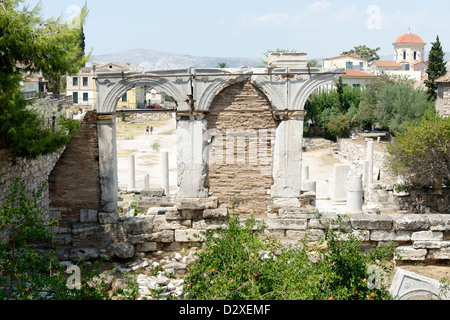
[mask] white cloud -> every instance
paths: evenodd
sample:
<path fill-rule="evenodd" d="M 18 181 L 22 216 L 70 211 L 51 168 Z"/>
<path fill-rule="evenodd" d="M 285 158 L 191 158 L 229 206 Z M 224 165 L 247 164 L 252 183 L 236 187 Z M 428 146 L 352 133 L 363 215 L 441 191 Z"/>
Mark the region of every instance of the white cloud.
<path fill-rule="evenodd" d="M 321 13 L 327 11 L 331 8 L 332 4 L 328 1 L 324 0 L 326 1 L 318 1 L 308 6 L 308 12 L 317 13 Z"/>
<path fill-rule="evenodd" d="M 334 13 L 333 15 L 336 20 L 340 22 L 353 21 L 359 16 L 363 14 L 362 12 L 358 12 L 357 8 L 355 6 L 351 6 L 342 9 Z"/>

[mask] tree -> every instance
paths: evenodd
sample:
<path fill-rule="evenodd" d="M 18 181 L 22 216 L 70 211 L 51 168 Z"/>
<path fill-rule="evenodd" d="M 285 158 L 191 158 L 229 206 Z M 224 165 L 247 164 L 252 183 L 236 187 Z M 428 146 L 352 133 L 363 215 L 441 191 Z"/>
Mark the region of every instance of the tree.
<path fill-rule="evenodd" d="M 427 74 L 428 74 L 428 78 L 425 82 L 427 89 L 427 95 L 429 101 L 435 101 L 437 97 L 437 85 L 435 82 L 437 79 L 443 76 L 447 73 L 446 67 L 446 63 L 444 59 L 445 54 L 443 51 L 442 46 L 439 39 L 438 35 L 436 41 L 432 45 L 429 55 Z"/>
<path fill-rule="evenodd" d="M 361 100 L 359 105 L 358 110 L 354 118 L 355 123 L 364 129 L 371 130 L 374 124 L 377 120 L 375 115 L 375 111 L 378 101 L 379 93 L 387 86 L 394 86 L 400 84 L 408 84 L 412 86 L 415 82 L 409 78 L 405 76 L 391 75 L 382 73 L 378 76 L 369 82 L 365 90 L 361 90 Z"/>
<path fill-rule="evenodd" d="M 68 143 L 74 133 L 72 124 L 70 128 L 64 127 L 56 133 L 44 128 L 38 115 L 27 109 L 27 102 L 21 94 L 19 84 L 24 74 L 42 73 L 49 77 L 58 77 L 62 74 L 69 73 L 77 73 L 80 67 L 84 65 L 89 57 L 84 57 L 77 59 L 81 52 L 80 43 L 81 26 L 87 14 L 86 5 L 82 10 L 79 17 L 79 27 L 62 23 L 52 18 L 44 20 L 40 14 L 40 4 L 32 9 L 27 6 L 20 8 L 21 0 L 3 0 L 0 9 L 0 103 L 0 139 L 13 149 L 18 156 L 29 158 L 35 158 L 40 155 L 54 152 Z"/>
<path fill-rule="evenodd" d="M 408 84 L 403 83 L 391 86 L 384 86 L 377 96 L 377 102 L 374 114 L 378 124 L 383 128 L 387 129 L 393 132 L 401 131 L 406 123 L 415 122 L 419 122 L 422 118 L 429 104 L 426 96 L 424 92 L 418 89 L 415 89 Z"/>
<path fill-rule="evenodd" d="M 310 60 L 307 62 L 307 66 L 311 68 L 319 68 L 322 66 L 319 63 L 319 61 L 315 59 L 311 59 L 313 60 Z"/>
<path fill-rule="evenodd" d="M 217 66 L 217 68 L 227 68 L 229 67 L 227 63 L 225 62 L 219 62 Z"/>
<path fill-rule="evenodd" d="M 357 46 L 352 49 L 348 51 L 344 51 L 341 55 L 357 54 L 361 56 L 362 58 L 367 59 L 369 63 L 380 59 L 380 58 L 377 52 L 380 50 L 380 47 L 375 48 L 377 49 L 372 49 L 368 47 L 365 45 L 359 45 L 361 46 Z"/>
<path fill-rule="evenodd" d="M 450 118 L 445 118 L 437 114 L 432 109 L 427 111 L 421 121 L 417 123 L 411 123 L 405 126 L 403 130 L 397 134 L 395 138 L 387 147 L 389 153 L 388 164 L 391 171 L 397 175 L 402 175 L 408 183 L 419 186 L 432 186 L 438 181 L 442 187 L 441 178 L 450 182 Z"/>
<path fill-rule="evenodd" d="M 275 51 L 271 50 L 267 50 L 264 54 L 266 58 L 267 59 L 269 58 L 270 53 L 295 53 L 296 51 L 295 49 L 289 50 L 291 49 L 276 49 Z M 268 65 L 268 60 L 261 59 L 260 59 L 263 64 Z"/>

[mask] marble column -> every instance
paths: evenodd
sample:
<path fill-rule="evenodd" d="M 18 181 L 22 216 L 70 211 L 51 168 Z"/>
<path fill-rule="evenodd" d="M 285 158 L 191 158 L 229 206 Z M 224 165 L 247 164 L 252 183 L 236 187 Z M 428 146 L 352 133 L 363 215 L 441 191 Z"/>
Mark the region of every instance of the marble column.
<path fill-rule="evenodd" d="M 304 111 L 299 111 L 294 113 L 283 115 L 280 123 L 276 131 L 275 143 L 273 157 L 273 172 L 274 184 L 272 185 L 271 194 L 273 198 L 299 198 L 301 194 L 302 180 L 302 150 L 304 115 Z"/>
<path fill-rule="evenodd" d="M 187 116 L 177 116 L 177 157 L 178 177 L 177 181 L 178 187 L 178 198 L 204 198 L 208 197 L 208 191 L 205 187 L 206 171 L 206 138 L 207 122 L 204 118 L 203 114 L 198 113 Z"/>
<path fill-rule="evenodd" d="M 98 119 L 97 123 L 98 129 L 99 157 L 99 166 L 101 197 L 104 212 L 117 212 L 118 186 L 117 154 L 116 133 L 116 115 L 98 115 Z"/>

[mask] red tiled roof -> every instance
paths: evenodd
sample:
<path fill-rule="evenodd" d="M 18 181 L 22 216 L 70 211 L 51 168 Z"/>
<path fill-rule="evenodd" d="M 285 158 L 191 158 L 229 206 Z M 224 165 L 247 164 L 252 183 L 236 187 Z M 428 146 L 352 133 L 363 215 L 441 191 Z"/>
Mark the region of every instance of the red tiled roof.
<path fill-rule="evenodd" d="M 343 73 L 342 77 L 376 77 L 375 75 L 365 72 L 358 70 L 345 70 L 344 75 Z"/>
<path fill-rule="evenodd" d="M 374 61 L 373 64 L 378 67 L 395 67 L 400 68 L 401 66 L 400 64 L 395 61 L 382 61 L 378 60 L 380 61 Z"/>
<path fill-rule="evenodd" d="M 396 44 L 401 44 L 412 43 L 421 44 L 425 44 L 425 43 L 419 36 L 415 34 L 408 33 L 399 37 L 396 42 L 393 43 Z"/>

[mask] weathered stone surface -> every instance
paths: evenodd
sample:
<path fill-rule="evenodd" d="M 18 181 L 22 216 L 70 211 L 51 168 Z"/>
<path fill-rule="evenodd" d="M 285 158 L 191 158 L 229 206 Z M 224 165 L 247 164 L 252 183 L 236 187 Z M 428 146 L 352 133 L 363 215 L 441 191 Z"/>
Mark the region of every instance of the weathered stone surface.
<path fill-rule="evenodd" d="M 343 226 L 350 226 L 350 220 L 347 215 L 340 215 L 332 213 L 320 215 L 318 219 L 310 219 L 308 223 L 308 229 L 323 229 L 327 228 L 336 229 Z"/>
<path fill-rule="evenodd" d="M 218 208 L 218 203 L 217 198 L 211 197 L 209 198 L 178 198 L 176 202 L 176 208 L 179 210 L 197 210 L 210 209 L 214 209 Z"/>
<path fill-rule="evenodd" d="M 273 198 L 272 203 L 273 207 L 276 208 L 300 208 L 301 206 L 300 200 L 297 198 Z"/>
<path fill-rule="evenodd" d="M 175 241 L 178 242 L 202 242 L 204 239 L 204 235 L 200 232 L 204 230 L 195 230 L 190 229 L 186 230 L 175 230 Z"/>
<path fill-rule="evenodd" d="M 113 244 L 109 247 L 113 255 L 119 257 L 117 258 L 126 259 L 131 258 L 134 256 L 135 250 L 134 246 L 132 244 L 128 243 L 116 243 L 118 244 Z"/>
<path fill-rule="evenodd" d="M 146 216 L 142 217 L 133 217 L 127 218 L 124 224 L 125 229 L 131 234 L 136 235 L 136 234 L 149 233 L 153 228 L 153 226 L 154 216 Z"/>
<path fill-rule="evenodd" d="M 80 212 L 80 222 L 84 223 L 93 222 L 97 222 L 98 220 L 98 211 L 93 209 L 81 209 Z"/>
<path fill-rule="evenodd" d="M 393 215 L 394 229 L 397 230 L 407 230 L 416 231 L 427 230 L 429 227 L 429 222 L 427 218 L 423 216 L 413 215 Z"/>
<path fill-rule="evenodd" d="M 311 208 L 280 208 L 278 212 L 278 214 L 279 218 L 284 219 L 296 218 L 301 219 L 313 219 L 318 217 L 318 212 L 317 208 L 309 207 Z"/>
<path fill-rule="evenodd" d="M 196 220 L 193 220 L 192 227 L 193 229 L 206 230 L 214 229 L 227 228 L 228 226 L 228 221 L 220 220 L 200 219 Z"/>
<path fill-rule="evenodd" d="M 370 236 L 370 240 L 375 241 L 407 241 L 411 240 L 411 232 L 405 231 L 383 230 L 372 230 Z"/>
<path fill-rule="evenodd" d="M 350 220 L 351 224 L 354 229 L 371 230 L 390 230 L 392 227 L 392 220 L 389 216 L 375 215 L 371 215 L 357 214 L 350 216 Z"/>
<path fill-rule="evenodd" d="M 100 254 L 100 250 L 95 248 L 78 248 L 76 249 L 72 249 L 69 254 L 69 259 L 73 261 L 78 261 L 83 259 L 88 260 L 93 260 L 98 258 Z"/>
<path fill-rule="evenodd" d="M 416 249 L 435 249 L 446 248 L 450 248 L 450 241 L 416 241 L 413 243 L 413 247 Z"/>
<path fill-rule="evenodd" d="M 158 244 L 155 242 L 145 242 L 143 243 L 138 243 L 136 246 L 136 250 L 140 252 L 145 252 L 156 251 L 160 248 L 158 248 Z"/>
<path fill-rule="evenodd" d="M 190 220 L 169 220 L 171 221 L 166 220 L 165 216 L 154 216 L 153 223 L 153 231 L 157 232 L 158 231 L 169 230 L 186 229 L 191 227 L 192 221 Z"/>
<path fill-rule="evenodd" d="M 432 231 L 418 231 L 420 232 L 416 232 L 412 233 L 411 238 L 412 241 L 439 241 L 443 240 L 443 234 L 442 232 Z"/>
<path fill-rule="evenodd" d="M 100 233 L 102 230 L 101 226 L 97 224 L 87 223 L 76 223 L 72 224 L 72 234 L 77 235 L 84 235 L 84 236 L 93 234 Z"/>
<path fill-rule="evenodd" d="M 307 220 L 305 219 L 279 219 L 275 220 L 268 220 L 264 222 L 269 230 L 273 229 L 280 230 L 306 230 L 307 226 Z"/>
<path fill-rule="evenodd" d="M 203 211 L 203 218 L 206 219 L 213 219 L 224 220 L 228 219 L 228 209 L 225 207 L 221 207 L 217 209 L 207 209 Z"/>
<path fill-rule="evenodd" d="M 440 260 L 449 260 L 450 258 L 450 248 L 448 247 L 444 247 L 446 248 L 434 249 L 430 249 L 428 252 L 427 258 L 429 259 Z"/>
<path fill-rule="evenodd" d="M 401 258 L 400 260 L 407 261 L 420 261 L 425 260 L 425 258 L 427 254 L 427 250 L 425 249 L 415 249 L 414 247 L 410 246 L 401 246 L 397 248 Z"/>
<path fill-rule="evenodd" d="M 98 214 L 99 222 L 99 223 L 104 224 L 112 224 L 118 222 L 119 218 L 117 212 L 101 212 Z"/>
<path fill-rule="evenodd" d="M 427 215 L 430 225 L 430 229 L 433 231 L 446 231 L 450 230 L 450 215 L 446 214 L 438 214 L 436 215 Z"/>
<path fill-rule="evenodd" d="M 169 243 L 174 241 L 174 231 L 172 230 L 162 230 L 162 231 L 143 234 L 135 235 L 128 235 L 128 241 L 133 244 L 149 242 L 156 242 Z"/>

